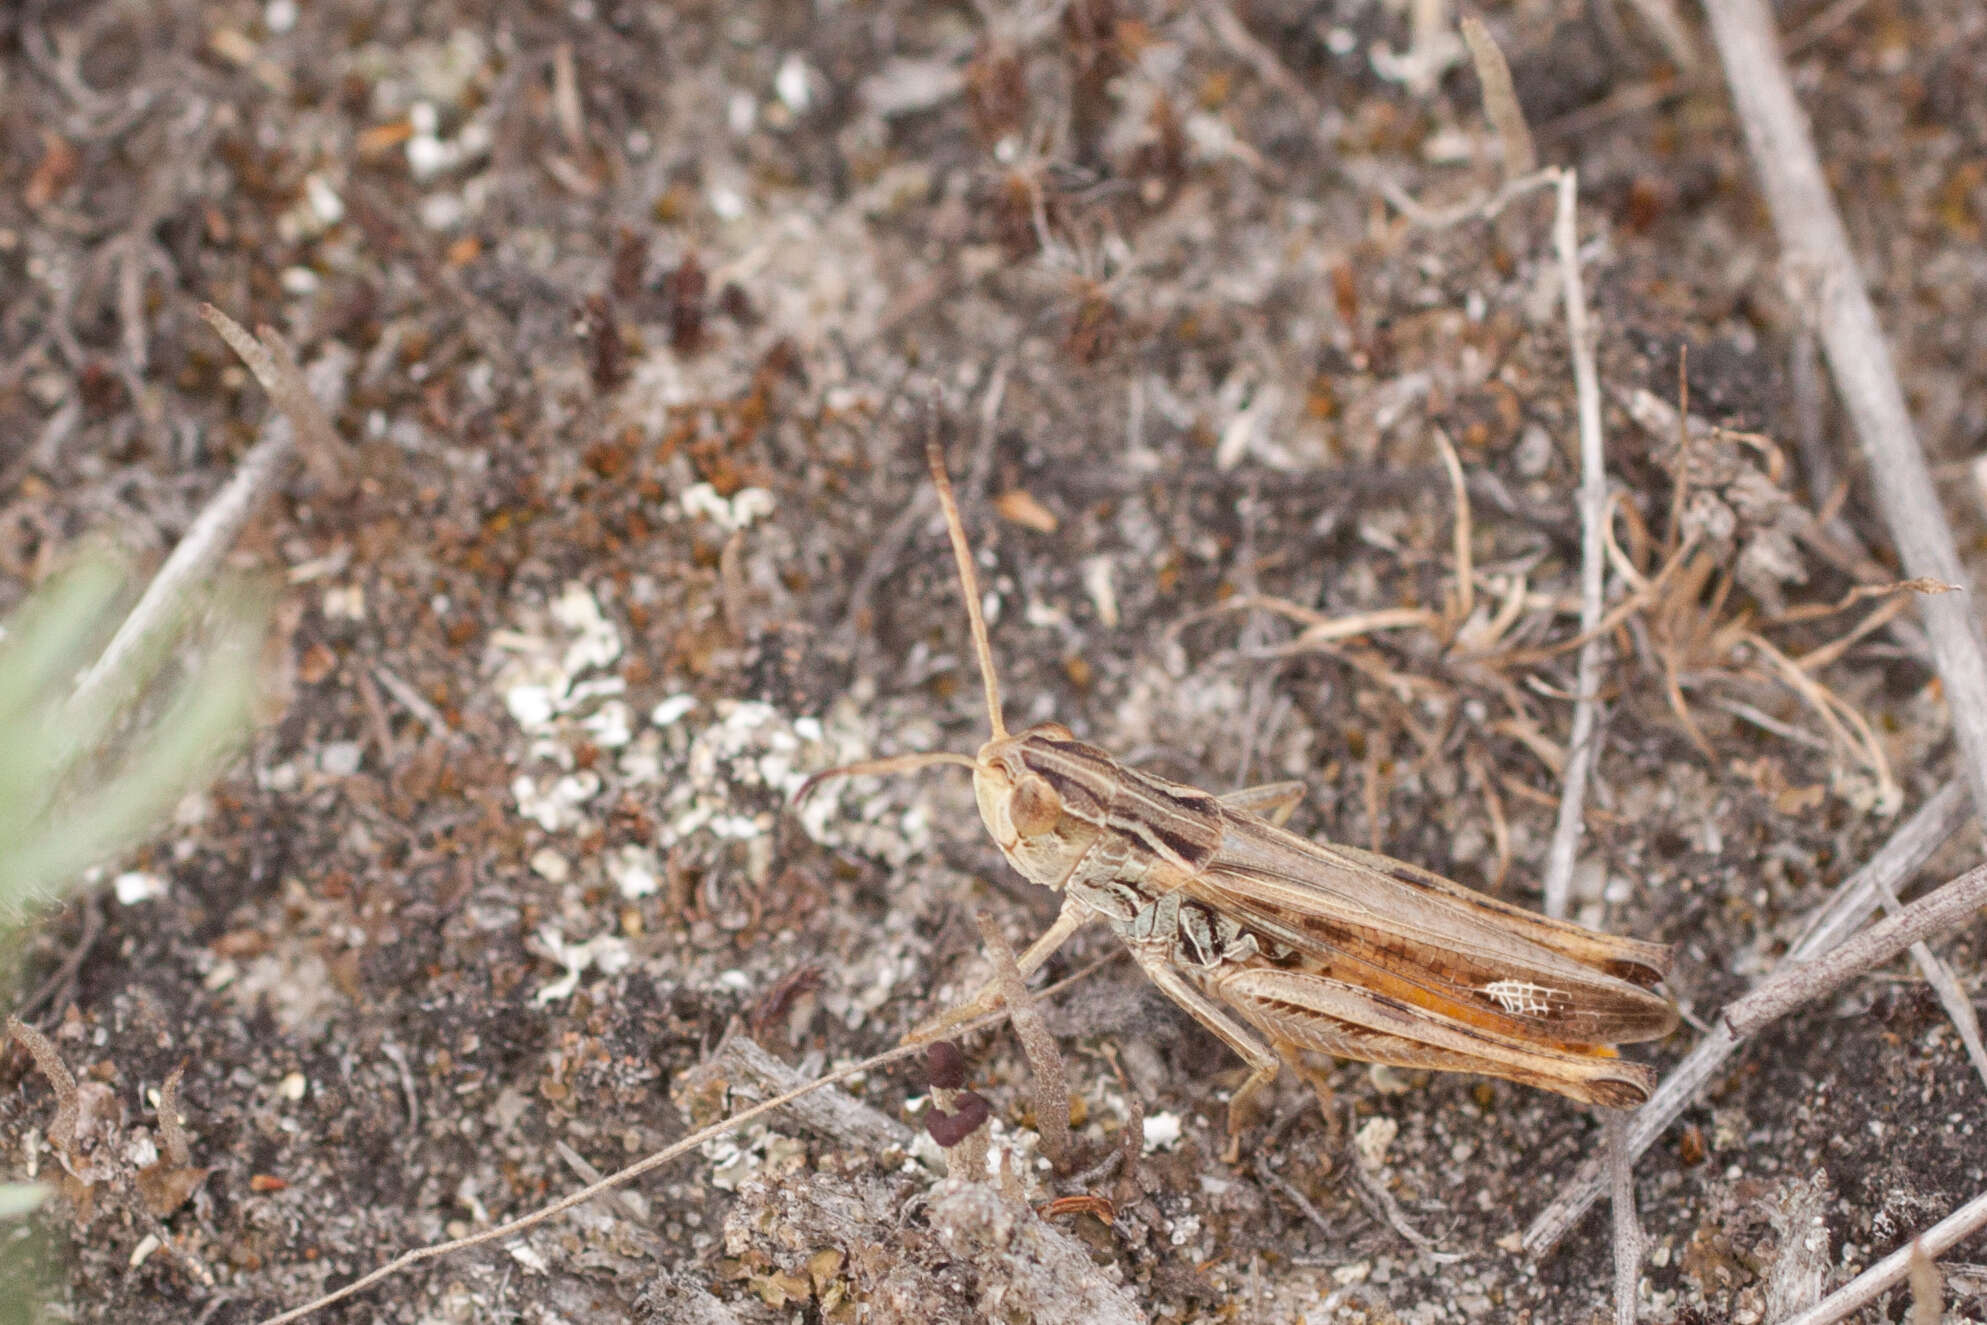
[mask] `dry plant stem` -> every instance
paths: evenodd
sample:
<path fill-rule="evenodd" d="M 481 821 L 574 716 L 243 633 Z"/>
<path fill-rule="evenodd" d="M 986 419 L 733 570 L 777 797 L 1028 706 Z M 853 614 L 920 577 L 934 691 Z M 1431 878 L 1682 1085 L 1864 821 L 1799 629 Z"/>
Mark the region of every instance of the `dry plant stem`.
<path fill-rule="evenodd" d="M 337 434 L 321 403 L 316 398 L 287 344 L 270 326 L 259 326 L 254 337 L 218 308 L 202 303 L 199 314 L 240 357 L 279 410 L 280 416 L 291 430 L 313 478 L 331 492 L 340 494 L 349 487 L 349 476 L 353 468 L 352 454 Z"/>
<path fill-rule="evenodd" d="M 1987 1192 L 1968 1201 L 1943 1220 L 1873 1266 L 1805 1312 L 1779 1325 L 1831 1325 L 1864 1307 L 1910 1274 L 1914 1251 L 1932 1261 L 1987 1224 Z"/>
<path fill-rule="evenodd" d="M 1731 94 L 1789 269 L 1812 274 L 1817 303 L 1817 327 L 1840 397 L 1859 437 L 1882 514 L 1897 544 L 1906 574 L 1969 587 L 1911 420 L 1884 336 L 1856 265 L 1844 225 L 1834 206 L 1803 115 L 1782 60 L 1770 10 L 1764 0 L 1704 0 Z M 1978 812 L 1987 813 L 1987 664 L 1969 595 L 1928 597 L 1920 604 Z"/>
<path fill-rule="evenodd" d="M 1540 188 L 1556 182 L 1559 172 L 1554 167 L 1509 180 L 1487 198 L 1442 209 L 1425 208 L 1398 185 L 1353 160 L 1342 166 L 1355 181 L 1377 192 L 1412 224 L 1430 230 L 1447 229 L 1467 222 L 1493 220 L 1514 202 Z"/>
<path fill-rule="evenodd" d="M 1765 1320 L 1778 1321 L 1812 1307 L 1821 1297 L 1831 1260 L 1825 1215 L 1832 1203 L 1826 1170 L 1816 1169 L 1807 1180 L 1796 1179 L 1780 1184 L 1777 1192 L 1765 1202 L 1764 1213 L 1778 1241 L 1762 1271 L 1764 1294 L 1763 1312 Z"/>
<path fill-rule="evenodd" d="M 161 566 L 98 659 L 80 676 L 71 702 L 80 710 L 120 701 L 113 684 L 153 638 L 170 629 L 200 584 L 218 567 L 261 500 L 280 485 L 291 464 L 295 448 L 289 436 L 269 436 L 248 452 L 233 477 L 212 499 Z"/>
<path fill-rule="evenodd" d="M 1918 811 L 1866 865 L 1842 884 L 1833 897 L 1815 912 L 1805 933 L 1789 953 L 1788 962 L 1797 963 L 1834 948 L 1881 904 L 1883 892 L 1910 878 L 1972 814 L 1964 783 L 1950 782 Z M 1644 1152 L 1721 1072 L 1742 1041 L 1721 1018 L 1680 1063 L 1667 1073 L 1654 1095 L 1628 1118 L 1626 1142 L 1629 1162 Z M 1523 1240 L 1527 1253 L 1539 1258 L 1555 1248 L 1607 1186 L 1607 1158 L 1591 1158 L 1527 1229 Z M 1770 986 L 1778 977 L 1768 977 L 1761 987 Z"/>
<path fill-rule="evenodd" d="M 1579 266 L 1576 207 L 1578 174 L 1566 169 L 1557 175 L 1558 199 L 1554 230 L 1561 272 L 1577 397 L 1582 475 L 1578 498 L 1582 519 L 1581 632 L 1591 632 L 1602 617 L 1605 525 L 1607 503 L 1599 383 L 1594 354 L 1593 330 L 1588 318 Z M 1562 797 L 1543 879 L 1543 909 L 1549 917 L 1565 918 L 1582 824 L 1586 786 L 1594 760 L 1603 638 L 1593 634 L 1582 647 L 1577 663 L 1576 697 Z"/>
<path fill-rule="evenodd" d="M 908 1150 L 914 1138 L 908 1127 L 841 1090 L 823 1090 L 797 1101 L 788 1114 L 795 1122 L 842 1145 L 878 1153 L 893 1147 Z M 696 1081 L 722 1077 L 735 1089 L 740 1085 L 781 1095 L 806 1086 L 808 1079 L 745 1034 L 728 1035 L 707 1062 L 692 1070 L 685 1085 L 694 1090 Z"/>
<path fill-rule="evenodd" d="M 1615 1315 L 1616 1325 L 1635 1325 L 1643 1243 L 1643 1234 L 1635 1210 L 1632 1168 L 1634 1158 L 1627 1146 L 1628 1116 L 1618 1112 L 1608 1116 L 1605 1141 L 1609 1163 L 1613 1234 Z"/>
<path fill-rule="evenodd" d="M 1920 1240 L 1915 1239 L 1909 1246 L 1908 1273 L 1912 1302 L 1906 1325 L 1940 1325 L 1943 1305 L 1943 1282 L 1936 1265 L 1930 1255 L 1926 1253 Z"/>
<path fill-rule="evenodd" d="M 1450 478 L 1455 504 L 1454 550 L 1456 586 L 1447 629 L 1451 633 L 1466 623 L 1474 609 L 1474 571 L 1472 549 L 1473 524 L 1467 489 L 1459 458 L 1450 440 L 1440 428 L 1433 433 L 1445 470 Z"/>
<path fill-rule="evenodd" d="M 317 400 L 287 343 L 271 327 L 259 326 L 258 334 L 276 368 L 272 375 L 256 369 L 256 376 L 295 433 L 306 468 L 315 482 L 329 495 L 341 496 L 349 492 L 356 463 L 349 449 L 338 435 L 321 403 Z M 212 310 L 215 318 L 226 316 Z"/>
<path fill-rule="evenodd" d="M 75 978 L 104 929 L 103 915 L 98 898 L 93 894 L 85 894 L 81 900 L 83 932 L 75 944 L 51 973 L 17 1008 L 15 1016 L 24 1019 L 32 1015 Z"/>
<path fill-rule="evenodd" d="M 1838 0 L 1794 31 L 1786 40 L 1786 49 L 1791 54 L 1797 54 L 1832 35 L 1838 28 L 1852 19 L 1869 4 L 1871 0 Z"/>
<path fill-rule="evenodd" d="M 1537 168 L 1536 152 L 1515 91 L 1508 64 L 1486 26 L 1473 14 L 1462 19 L 1461 31 L 1480 82 L 1485 115 L 1500 138 L 1504 155 L 1503 167 L 1507 179 L 1525 176 Z"/>
<path fill-rule="evenodd" d="M 1354 1193 L 1373 1216 L 1384 1222 L 1409 1244 L 1426 1253 L 1439 1263 L 1460 1259 L 1460 1253 L 1439 1252 L 1437 1240 L 1421 1232 L 1412 1225 L 1397 1200 L 1381 1180 L 1377 1173 L 1368 1167 L 1354 1149 L 1345 1167 L 1354 1180 Z"/>
<path fill-rule="evenodd" d="M 1036 1124 L 1043 1147 L 1057 1171 L 1068 1171 L 1072 1160 L 1067 1079 L 1061 1055 L 1024 981 L 1013 950 L 990 912 L 982 911 L 976 914 L 977 925 L 994 966 L 994 980 L 1033 1073 Z"/>
<path fill-rule="evenodd" d="M 285 1325 L 362 1291 L 420 1263 L 522 1233 L 566 1211 L 620 1187 L 695 1148 L 742 1125 L 784 1107 L 812 1093 L 899 1060 L 925 1052 L 925 1044 L 911 1044 L 898 1047 L 805 1083 L 702 1129 L 645 1158 L 529 1214 L 476 1234 L 412 1250 L 341 1288 L 288 1311 L 264 1319 L 259 1325 Z M 958 1027 L 955 1033 L 964 1034 L 998 1024 L 1009 1016 L 1003 1009 Z M 1050 995 L 1090 973 L 1094 965 L 1043 991 Z"/>
<path fill-rule="evenodd" d="M 1987 864 L 1955 878 L 1824 955 L 1784 967 L 1762 985 L 1725 1009 L 1723 1020 L 1737 1036 L 1748 1036 L 1788 1012 L 1825 996 L 1860 973 L 1893 957 L 1915 943 L 1965 922 L 1987 902 Z"/>
<path fill-rule="evenodd" d="M 604 1176 L 599 1169 L 584 1158 L 564 1140 L 554 1141 L 554 1150 L 567 1165 L 582 1181 L 590 1183 L 598 1181 Z M 646 1224 L 648 1217 L 648 1208 L 638 1195 L 623 1191 L 614 1193 L 614 1200 L 623 1213 Z M 661 1244 L 659 1239 L 654 1239 L 651 1245 L 659 1248 Z"/>
<path fill-rule="evenodd" d="M 1340 1240 L 1339 1232 L 1333 1228 L 1316 1206 L 1291 1181 L 1274 1171 L 1269 1164 L 1268 1151 L 1258 1151 L 1255 1156 L 1254 1167 L 1258 1177 L 1277 1189 L 1328 1239 L 1335 1242 Z"/>
<path fill-rule="evenodd" d="M 415 689 L 384 664 L 375 662 L 372 667 L 372 673 L 381 688 L 411 714 L 426 726 L 431 734 L 458 745 L 465 739 L 449 725 L 447 719 Z"/>
<path fill-rule="evenodd" d="M 80 678 L 72 701 L 81 708 L 115 699 L 108 686 L 149 641 L 168 628 L 183 609 L 193 588 L 213 573 L 260 502 L 283 481 L 300 443 L 316 458 L 311 462 L 320 482 L 334 481 L 344 465 L 344 448 L 285 346 L 271 335 L 269 345 L 263 345 L 216 308 L 202 304 L 202 315 L 240 356 L 277 405 L 288 428 L 271 427 L 243 459 L 234 477 L 215 495 L 161 567 L 95 663 Z"/>
<path fill-rule="evenodd" d="M 1934 990 L 1961 1039 L 1969 1059 L 1983 1083 L 1987 1085 L 1987 1044 L 1983 1044 L 1980 1025 L 1969 995 L 1950 967 L 1923 942 L 1912 944 L 1909 950 L 1914 963 Z M 1894 914 L 1903 907 L 1893 888 L 1886 884 L 1879 889 L 1886 910 Z"/>
<path fill-rule="evenodd" d="M 73 1076 L 48 1038 L 16 1017 L 9 1016 L 6 1025 L 11 1036 L 27 1052 L 56 1095 L 57 1109 L 46 1134 L 50 1144 L 59 1152 L 66 1152 L 73 1139 L 79 1116 L 78 1090 Z"/>

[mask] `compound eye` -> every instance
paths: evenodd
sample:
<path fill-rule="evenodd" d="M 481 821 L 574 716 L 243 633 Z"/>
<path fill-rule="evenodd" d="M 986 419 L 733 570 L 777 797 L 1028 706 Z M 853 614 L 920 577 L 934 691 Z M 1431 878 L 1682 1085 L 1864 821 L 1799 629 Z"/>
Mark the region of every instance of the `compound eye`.
<path fill-rule="evenodd" d="M 1059 798 L 1046 779 L 1036 773 L 1023 774 L 1015 784 L 1008 803 L 1008 817 L 1016 832 L 1024 839 L 1050 832 L 1060 821 L 1062 809 Z"/>

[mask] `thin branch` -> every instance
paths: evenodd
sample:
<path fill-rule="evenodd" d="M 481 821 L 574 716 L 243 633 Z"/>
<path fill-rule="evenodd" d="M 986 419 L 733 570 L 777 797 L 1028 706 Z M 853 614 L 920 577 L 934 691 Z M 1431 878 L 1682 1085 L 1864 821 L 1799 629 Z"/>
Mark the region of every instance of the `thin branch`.
<path fill-rule="evenodd" d="M 1559 173 L 1555 167 L 1507 180 L 1487 197 L 1446 208 L 1432 208 L 1424 206 L 1378 169 L 1358 159 L 1349 159 L 1340 167 L 1357 183 L 1378 193 L 1412 224 L 1425 230 L 1439 231 L 1469 222 L 1493 220 L 1514 202 L 1557 180 Z"/>
<path fill-rule="evenodd" d="M 1827 995 L 1857 975 L 1892 958 L 1926 937 L 1958 926 L 1987 903 L 1987 865 L 1981 865 L 1952 880 L 1827 953 L 1804 962 L 1785 964 L 1761 985 L 1725 1009 L 1723 1019 L 1737 1036 L 1747 1037 L 1787 1013 Z"/>
<path fill-rule="evenodd" d="M 1587 312 L 1579 266 L 1576 214 L 1577 174 L 1569 169 L 1558 174 L 1558 202 L 1554 231 L 1560 266 L 1577 395 L 1582 475 L 1578 498 L 1582 519 L 1581 632 L 1591 632 L 1603 614 L 1604 528 L 1607 506 L 1599 383 L 1594 354 L 1594 335 Z M 1543 908 L 1550 917 L 1563 918 L 1567 910 L 1573 870 L 1582 825 L 1587 782 L 1594 762 L 1603 638 L 1595 634 L 1582 647 L 1577 664 L 1576 697 L 1562 796 L 1543 881 Z"/>
<path fill-rule="evenodd" d="M 110 685 L 153 641 L 163 637 L 187 606 L 194 588 L 217 568 L 263 498 L 281 484 L 301 444 L 305 449 L 314 473 L 328 488 L 347 471 L 347 452 L 283 342 L 271 335 L 261 343 L 212 305 L 202 305 L 202 315 L 240 356 L 277 405 L 280 414 L 266 426 L 263 437 L 243 459 L 232 479 L 214 496 L 165 561 L 99 658 L 78 680 L 72 702 L 83 711 L 116 698 Z"/>
<path fill-rule="evenodd" d="M 1203 22 L 1221 44 L 1253 66 L 1258 76 L 1302 109 L 1308 121 L 1315 124 L 1323 112 L 1323 107 L 1311 89 L 1285 65 L 1275 50 L 1255 37 L 1227 3 L 1216 3 L 1203 6 L 1199 12 Z"/>
<path fill-rule="evenodd" d="M 348 495 L 356 469 L 356 458 L 337 433 L 326 410 L 311 389 L 310 384 L 286 342 L 270 326 L 257 327 L 261 343 L 266 346 L 275 371 L 267 375 L 250 360 L 249 365 L 294 432 L 307 470 L 322 490 L 331 497 Z M 208 305 L 201 310 L 211 323 L 226 315 Z"/>
<path fill-rule="evenodd" d="M 670 1146 L 531 1213 L 479 1233 L 415 1249 L 343 1287 L 293 1309 L 265 1319 L 260 1325 L 284 1325 L 357 1293 L 422 1262 L 519 1234 L 565 1211 L 592 1200 L 745 1123 L 790 1104 L 801 1096 L 922 1051 L 923 1046 L 902 1046 L 817 1079 L 800 1088 L 772 1098 L 692 1134 Z"/>
<path fill-rule="evenodd" d="M 1918 811 L 1867 864 L 1842 884 L 1833 897 L 1815 912 L 1805 932 L 1789 952 L 1789 962 L 1801 962 L 1834 948 L 1882 903 L 1882 891 L 1908 880 L 1954 832 L 1972 816 L 1964 783 L 1950 782 Z M 1720 1018 L 1687 1056 L 1667 1074 L 1654 1095 L 1629 1118 L 1626 1145 L 1630 1160 L 1645 1152 L 1719 1074 L 1742 1042 Z M 1601 1155 L 1589 1160 L 1527 1228 L 1523 1242 L 1528 1253 L 1539 1258 L 1554 1248 L 1607 1187 L 1607 1158 Z"/>
<path fill-rule="evenodd" d="M 99 657 L 78 679 L 71 703 L 79 712 L 120 701 L 113 684 L 147 648 L 170 632 L 191 601 L 194 592 L 220 564 L 262 499 L 280 485 L 295 452 L 289 436 L 268 436 L 249 451 L 228 483 L 213 497 L 159 569 Z"/>
<path fill-rule="evenodd" d="M 1681 74 L 1688 76 L 1696 72 L 1700 61 L 1685 25 L 1670 0 L 1629 0 L 1630 7 L 1634 9 L 1655 35 Z"/>
<path fill-rule="evenodd" d="M 1444 466 L 1450 478 L 1456 508 L 1453 534 L 1456 587 L 1448 633 L 1452 634 L 1466 622 L 1474 610 L 1474 571 L 1472 549 L 1473 526 L 1467 488 L 1458 455 L 1445 432 L 1438 428 L 1432 432 Z"/>
<path fill-rule="evenodd" d="M 880 1154 L 893 1147 L 908 1151 L 914 1138 L 908 1127 L 841 1090 L 824 1090 L 807 1097 L 788 1110 L 793 1122 L 849 1148 Z M 800 1089 L 811 1080 L 745 1034 L 730 1034 L 720 1044 L 708 1059 L 688 1072 L 681 1089 L 695 1095 L 702 1083 L 722 1081 L 732 1092 L 743 1088 L 746 1093 L 784 1094 Z"/>
<path fill-rule="evenodd" d="M 1460 1254 L 1440 1251 L 1438 1240 L 1421 1232 L 1410 1223 L 1405 1212 L 1374 1170 L 1367 1165 L 1354 1146 L 1349 1146 L 1348 1164 L 1344 1167 L 1354 1180 L 1353 1191 L 1370 1214 L 1384 1222 L 1406 1241 L 1440 1263 L 1460 1259 Z"/>
<path fill-rule="evenodd" d="M 1628 1117 L 1616 1111 L 1608 1118 L 1605 1143 L 1609 1160 L 1613 1235 L 1615 1310 L 1616 1325 L 1636 1325 L 1638 1292 L 1644 1236 L 1636 1215 L 1632 1169 L 1634 1156 L 1630 1154 L 1627 1143 Z"/>
<path fill-rule="evenodd" d="M 1969 995 L 1950 967 L 1923 942 L 1912 944 L 1909 950 L 1914 963 L 1934 990 L 1960 1038 L 1969 1059 L 1983 1083 L 1987 1086 L 1987 1044 L 1983 1044 L 1981 1028 Z M 1886 909 L 1895 914 L 1902 906 L 1893 889 L 1885 885 L 1881 891 Z"/>
<path fill-rule="evenodd" d="M 1910 1274 L 1914 1252 L 1933 1260 L 1987 1224 L 1987 1192 L 1973 1198 L 1944 1219 L 1872 1267 L 1810 1309 L 1780 1325 L 1831 1325 L 1870 1303 Z"/>
<path fill-rule="evenodd" d="M 1332 1227 L 1315 1205 L 1289 1180 L 1269 1167 L 1269 1154 L 1267 1150 L 1258 1150 L 1255 1156 L 1254 1167 L 1259 1178 L 1276 1188 L 1332 1243 L 1343 1241 L 1340 1233 Z"/>

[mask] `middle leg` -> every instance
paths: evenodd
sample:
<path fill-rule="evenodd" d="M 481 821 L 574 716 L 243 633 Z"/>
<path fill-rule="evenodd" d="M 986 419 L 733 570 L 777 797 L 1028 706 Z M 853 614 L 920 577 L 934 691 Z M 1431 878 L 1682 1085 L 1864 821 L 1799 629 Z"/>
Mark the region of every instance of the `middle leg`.
<path fill-rule="evenodd" d="M 1228 1114 L 1229 1142 L 1222 1158 L 1230 1164 L 1239 1159 L 1239 1136 L 1247 1121 L 1250 1102 L 1261 1089 L 1275 1079 L 1284 1061 L 1275 1048 L 1259 1039 L 1220 1004 L 1186 979 L 1175 965 L 1158 951 L 1134 949 L 1134 955 L 1144 973 L 1173 1001 L 1242 1057 L 1252 1071 L 1230 1099 Z"/>

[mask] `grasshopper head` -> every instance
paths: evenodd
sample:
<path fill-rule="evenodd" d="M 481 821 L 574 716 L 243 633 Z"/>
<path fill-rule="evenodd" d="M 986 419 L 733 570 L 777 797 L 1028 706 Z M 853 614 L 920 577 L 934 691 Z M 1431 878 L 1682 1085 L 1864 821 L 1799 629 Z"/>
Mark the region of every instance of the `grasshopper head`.
<path fill-rule="evenodd" d="M 1059 724 L 1043 724 L 1018 734 L 999 737 L 983 745 L 974 760 L 974 793 L 984 824 L 997 845 L 1017 870 L 1034 882 L 1059 888 L 1101 830 L 1101 816 L 1074 813 L 1057 785 L 1073 790 L 1053 761 L 1055 750 L 1075 744 L 1073 734 Z"/>

